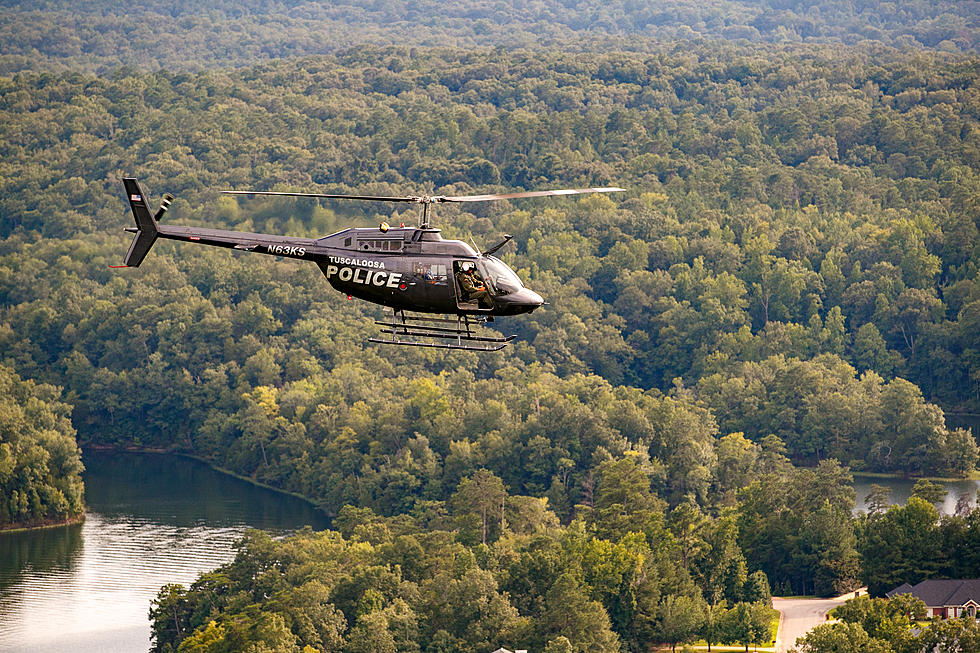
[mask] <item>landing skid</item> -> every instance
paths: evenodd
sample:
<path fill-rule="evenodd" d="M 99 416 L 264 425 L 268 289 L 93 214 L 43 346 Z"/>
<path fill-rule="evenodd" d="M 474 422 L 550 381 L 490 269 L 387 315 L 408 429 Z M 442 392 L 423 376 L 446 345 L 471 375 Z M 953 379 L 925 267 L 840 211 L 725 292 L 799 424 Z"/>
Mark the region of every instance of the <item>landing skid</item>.
<path fill-rule="evenodd" d="M 382 344 L 475 351 L 497 351 L 507 346 L 517 335 L 512 335 L 505 337 L 480 335 L 473 332 L 473 327 L 482 326 L 492 321 L 492 317 L 463 315 L 452 317 L 435 317 L 411 315 L 397 309 L 391 314 L 386 314 L 384 320 L 374 322 L 382 328 L 381 333 L 390 335 L 390 338 L 369 338 L 367 341 Z M 487 343 L 481 345 L 475 343 Z"/>

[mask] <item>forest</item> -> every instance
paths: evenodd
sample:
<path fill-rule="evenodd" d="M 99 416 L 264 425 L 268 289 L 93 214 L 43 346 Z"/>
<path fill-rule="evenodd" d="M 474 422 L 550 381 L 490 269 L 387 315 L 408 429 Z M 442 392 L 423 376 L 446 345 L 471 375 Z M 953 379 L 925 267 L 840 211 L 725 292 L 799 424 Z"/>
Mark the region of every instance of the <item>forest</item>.
<path fill-rule="evenodd" d="M 975 434 L 946 415 L 980 412 L 980 85 L 975 22 L 969 3 L 864 4 L 729 2 L 710 9 L 679 1 L 647 14 L 625 3 L 456 6 L 420 22 L 414 5 L 215 4 L 207 18 L 189 6 L 135 3 L 148 21 L 123 22 L 109 1 L 86 4 L 69 30 L 67 4 L 7 3 L 0 25 L 0 382 L 5 387 L 0 445 L 2 522 L 24 522 L 81 511 L 79 443 L 178 452 L 309 499 L 334 518 L 334 529 L 275 541 L 258 532 L 245 539 L 237 560 L 185 587 L 165 586 L 152 609 L 158 651 L 291 650 L 480 651 L 500 645 L 552 651 L 643 650 L 651 642 L 769 642 L 769 593 L 835 595 L 868 583 L 874 595 L 926 577 L 980 576 L 980 512 L 966 496 L 954 515 L 939 515 L 935 489 L 922 482 L 908 504 L 891 507 L 878 495 L 867 513 L 853 517 L 852 471 L 964 478 L 977 472 Z M 549 304 L 530 316 L 500 319 L 499 331 L 519 334 L 514 346 L 492 355 L 379 347 L 365 343 L 381 310 L 333 292 L 314 265 L 160 242 L 139 269 L 117 269 L 129 244 L 123 176 L 139 176 L 156 202 L 165 190 L 177 196 L 167 222 L 317 237 L 346 227 L 416 221 L 415 211 L 284 198 L 234 199 L 217 191 L 243 189 L 396 195 L 619 185 L 626 193 L 577 199 L 504 201 L 471 209 L 440 205 L 434 221 L 449 236 L 484 244 L 514 234 L 501 256 Z M 935 634 L 889 639 L 858 612 L 806 651 L 818 653 L 843 637 L 896 651 L 913 650 Z M 61 447 L 47 461 L 35 440 Z M 444 27 L 458 40 L 434 39 Z"/>
<path fill-rule="evenodd" d="M 389 1 L 215 0 L 204 6 L 191 2 L 93 0 L 82 4 L 65 0 L 5 0 L 0 3 L 0 73 L 45 69 L 108 73 L 122 65 L 147 70 L 198 70 L 224 66 L 248 66 L 264 60 L 336 53 L 360 45 L 452 46 L 459 48 L 501 47 L 511 49 L 545 47 L 577 52 L 644 51 L 663 42 L 739 41 L 761 43 L 880 43 L 902 48 L 927 48 L 950 52 L 975 52 L 980 42 L 980 15 L 975 1 L 913 0 L 907 2 L 819 0 L 722 0 L 706 4 L 692 0 L 667 0 L 655 3 L 620 0 L 482 2 L 437 0 Z"/>

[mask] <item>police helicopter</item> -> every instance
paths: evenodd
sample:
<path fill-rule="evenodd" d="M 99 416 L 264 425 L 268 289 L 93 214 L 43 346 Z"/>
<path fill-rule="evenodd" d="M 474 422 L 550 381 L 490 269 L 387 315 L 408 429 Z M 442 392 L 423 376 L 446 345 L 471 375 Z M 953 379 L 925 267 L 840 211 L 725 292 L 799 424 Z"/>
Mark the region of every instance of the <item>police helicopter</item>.
<path fill-rule="evenodd" d="M 135 234 L 122 267 L 138 267 L 158 238 L 183 241 L 315 262 L 333 288 L 348 296 L 376 303 L 392 310 L 376 323 L 385 337 L 367 339 L 374 343 L 493 352 L 507 346 L 516 336 L 500 336 L 474 329 L 493 321 L 495 317 L 530 313 L 545 303 L 540 295 L 525 287 L 514 271 L 494 255 L 513 237 L 509 235 L 482 252 L 459 240 L 443 239 L 439 229 L 430 226 L 430 208 L 436 203 L 457 203 L 623 191 L 616 187 L 550 190 L 501 194 L 454 196 L 372 196 L 313 193 L 227 190 L 221 192 L 234 195 L 264 195 L 332 199 L 342 199 L 419 204 L 421 208 L 417 227 L 391 227 L 384 222 L 377 228 L 353 227 L 316 239 L 159 224 L 174 198 L 166 193 L 157 212 L 151 216 L 147 195 L 136 178 L 124 178 L 124 186 L 137 226 L 124 229 Z"/>

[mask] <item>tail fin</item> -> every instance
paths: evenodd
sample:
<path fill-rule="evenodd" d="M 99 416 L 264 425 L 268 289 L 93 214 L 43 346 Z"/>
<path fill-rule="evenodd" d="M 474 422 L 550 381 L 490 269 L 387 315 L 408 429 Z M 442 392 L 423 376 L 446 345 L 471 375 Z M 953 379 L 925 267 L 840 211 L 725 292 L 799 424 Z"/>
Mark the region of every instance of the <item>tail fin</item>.
<path fill-rule="evenodd" d="M 147 205 L 147 199 L 136 178 L 124 178 L 124 184 L 137 227 L 136 235 L 133 240 L 125 259 L 125 265 L 131 267 L 138 267 L 142 262 L 157 238 L 158 231 L 154 218 L 150 215 Z"/>

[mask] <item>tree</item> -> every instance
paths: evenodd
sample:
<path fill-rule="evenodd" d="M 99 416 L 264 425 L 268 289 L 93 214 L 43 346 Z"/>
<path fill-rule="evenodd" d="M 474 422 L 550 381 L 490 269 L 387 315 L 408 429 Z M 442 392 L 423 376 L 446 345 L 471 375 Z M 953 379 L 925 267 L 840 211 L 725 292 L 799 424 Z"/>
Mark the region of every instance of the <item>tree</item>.
<path fill-rule="evenodd" d="M 797 653 L 893 653 L 894 649 L 885 641 L 870 637 L 858 623 L 844 623 L 842 624 L 819 624 L 803 637 L 797 641 Z"/>
<path fill-rule="evenodd" d="M 763 603 L 751 603 L 739 602 L 726 612 L 722 628 L 727 641 L 743 644 L 747 653 L 749 645 L 754 645 L 770 641 L 773 621 L 778 618 L 778 613 L 769 606 Z"/>
<path fill-rule="evenodd" d="M 676 644 L 692 641 L 702 628 L 704 621 L 704 611 L 708 608 L 702 599 L 685 596 L 668 595 L 663 598 L 657 611 L 657 616 L 659 623 L 658 631 L 662 640 L 670 644 L 672 651 L 676 649 Z"/>
<path fill-rule="evenodd" d="M 937 507 L 944 501 L 948 493 L 942 485 L 925 479 L 918 479 L 913 486 L 911 493 L 911 497 L 916 497 Z"/>
<path fill-rule="evenodd" d="M 457 513 L 479 513 L 481 521 L 481 543 L 486 544 L 487 540 L 488 521 L 494 514 L 499 516 L 500 529 L 504 529 L 504 511 L 507 492 L 501 479 L 487 469 L 481 469 L 460 481 L 452 500 Z"/>
<path fill-rule="evenodd" d="M 889 497 L 891 490 L 888 486 L 875 484 L 871 484 L 869 494 L 863 499 L 866 504 L 870 515 L 878 515 L 884 513 L 890 505 Z"/>
<path fill-rule="evenodd" d="M 731 493 L 749 484 L 756 469 L 761 451 L 760 447 L 745 437 L 743 433 L 737 432 L 728 434 L 720 439 L 716 447 L 717 463 L 716 479 L 720 490 Z"/>
<path fill-rule="evenodd" d="M 724 599 L 732 602 L 744 600 L 742 596 L 747 577 L 747 569 L 744 555 L 738 544 L 738 531 L 734 515 L 725 515 L 702 525 L 700 537 L 703 546 L 694 560 L 694 568 L 698 573 L 703 592 L 711 603 L 716 604 Z M 750 600 L 762 600 L 762 596 Z"/>
<path fill-rule="evenodd" d="M 421 590 L 424 596 L 423 612 L 427 617 L 422 637 L 426 638 L 440 630 L 449 633 L 461 648 L 469 650 L 491 650 L 497 641 L 511 641 L 526 625 L 506 596 L 500 592 L 497 582 L 492 573 L 474 565 L 453 578 L 441 573 L 423 584 Z"/>
<path fill-rule="evenodd" d="M 652 493 L 650 477 L 634 456 L 626 456 L 617 460 L 605 460 L 599 467 L 599 484 L 595 499 L 595 507 L 592 518 L 600 535 L 612 540 L 617 540 L 630 532 L 645 532 L 648 523 L 655 515 L 662 514 L 664 504 Z"/>
<path fill-rule="evenodd" d="M 152 603 L 149 615 L 152 624 L 151 637 L 154 651 L 175 650 L 177 645 L 186 634 L 188 626 L 188 618 L 186 614 L 187 606 L 184 599 L 185 593 L 184 586 L 177 584 L 169 584 L 162 587 L 157 596 Z"/>
<path fill-rule="evenodd" d="M 913 619 L 925 618 L 926 606 L 922 601 L 907 594 L 902 594 L 891 599 L 875 598 L 863 596 L 850 599 L 833 611 L 833 615 L 845 623 L 859 625 L 868 636 L 896 646 L 908 638 Z"/>
<path fill-rule="evenodd" d="M 952 475 L 964 477 L 969 475 L 976 469 L 978 460 L 980 456 L 980 449 L 971 431 L 966 429 L 958 428 L 948 432 L 946 439 L 945 470 Z"/>
<path fill-rule="evenodd" d="M 767 604 L 771 604 L 772 595 L 768 579 L 765 573 L 761 570 L 757 570 L 750 574 L 746 580 L 742 593 L 742 600 L 747 602 L 754 603 L 761 602 Z"/>
<path fill-rule="evenodd" d="M 914 650 L 947 653 L 953 653 L 980 650 L 980 623 L 973 617 L 964 617 L 957 619 L 946 619 L 933 622 L 918 635 L 914 642 Z"/>
<path fill-rule="evenodd" d="M 857 547 L 861 558 L 862 580 L 867 584 L 871 595 L 877 597 L 903 583 L 915 584 L 921 580 L 933 576 L 942 565 L 944 558 L 937 531 L 938 513 L 933 505 L 917 497 L 911 497 L 905 506 L 893 506 L 883 515 L 868 522 Z"/>
<path fill-rule="evenodd" d="M 910 358 L 916 358 L 916 349 L 920 336 L 928 325 L 940 319 L 943 311 L 943 304 L 932 292 L 913 288 L 908 288 L 902 292 L 891 309 L 889 316 L 891 332 L 896 338 L 896 343 L 905 346 Z"/>
<path fill-rule="evenodd" d="M 10 368 L 0 364 L 0 527 L 12 525 L 28 526 L 48 522 L 62 522 L 76 517 L 84 511 L 81 454 L 75 440 L 75 432 L 69 418 L 71 407 L 60 401 L 61 390 L 52 386 L 23 380 Z"/>
<path fill-rule="evenodd" d="M 543 643 L 554 639 L 558 636 L 563 636 L 568 639 L 576 653 L 583 653 L 594 651 L 613 653 L 619 650 L 620 645 L 618 636 L 611 630 L 608 616 L 599 602 L 589 600 L 581 583 L 568 573 L 563 573 L 548 591 L 545 597 L 543 614 L 533 623 L 533 631 Z"/>
<path fill-rule="evenodd" d="M 388 627 L 388 622 L 383 613 L 378 610 L 361 616 L 348 635 L 345 649 L 355 653 L 394 653 L 398 651 L 394 637 Z"/>
<path fill-rule="evenodd" d="M 725 616 L 727 609 L 727 605 L 723 602 L 713 605 L 706 605 L 703 613 L 703 617 L 699 634 L 707 643 L 709 653 L 713 644 L 723 642 L 725 638 Z"/>
<path fill-rule="evenodd" d="M 559 636 L 549 641 L 544 650 L 544 653 L 573 653 L 574 650 L 568 638 L 564 636 Z"/>
<path fill-rule="evenodd" d="M 860 571 L 859 558 L 855 548 L 856 540 L 849 513 L 830 506 L 828 501 L 817 510 L 804 517 L 800 539 L 798 563 L 800 569 L 813 578 L 813 592 L 821 596 L 835 596 L 854 589 L 859 586 L 858 578 Z"/>

